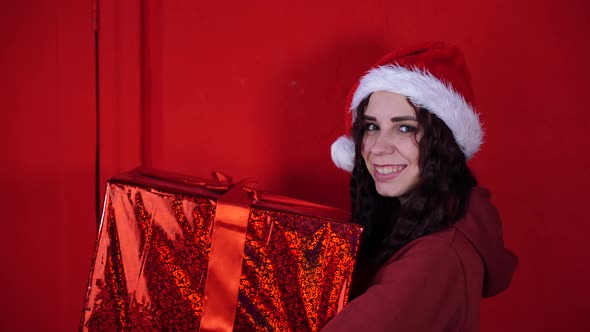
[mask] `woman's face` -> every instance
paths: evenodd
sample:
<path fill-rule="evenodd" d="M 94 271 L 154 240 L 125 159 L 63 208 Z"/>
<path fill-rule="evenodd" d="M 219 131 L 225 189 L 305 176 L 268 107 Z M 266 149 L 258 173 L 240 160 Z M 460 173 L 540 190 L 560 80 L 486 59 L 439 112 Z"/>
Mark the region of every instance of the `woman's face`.
<path fill-rule="evenodd" d="M 419 178 L 419 149 L 418 144 L 421 134 L 417 133 L 418 123 L 415 110 L 409 103 L 404 96 L 394 93 L 381 91 L 372 93 L 363 116 L 365 132 L 362 147 L 362 155 L 368 170 L 375 182 L 376 190 L 382 196 L 403 198 L 413 189 Z"/>

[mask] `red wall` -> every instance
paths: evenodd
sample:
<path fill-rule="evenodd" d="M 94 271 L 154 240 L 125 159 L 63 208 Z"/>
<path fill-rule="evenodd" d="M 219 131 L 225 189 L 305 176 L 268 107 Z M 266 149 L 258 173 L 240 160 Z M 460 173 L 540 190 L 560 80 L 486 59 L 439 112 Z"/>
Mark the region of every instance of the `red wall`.
<path fill-rule="evenodd" d="M 238 179 L 255 178 L 271 191 L 347 208 L 347 175 L 330 165 L 329 144 L 344 131 L 343 112 L 345 94 L 357 76 L 389 49 L 423 40 L 447 40 L 463 47 L 471 68 L 477 106 L 487 130 L 486 142 L 471 164 L 481 183 L 490 188 L 504 219 L 506 243 L 520 256 L 520 265 L 511 288 L 500 296 L 482 302 L 482 331 L 580 331 L 590 329 L 586 299 L 590 295 L 588 257 L 588 219 L 582 212 L 590 183 L 587 139 L 582 136 L 590 119 L 582 100 L 588 86 L 590 47 L 586 44 L 588 6 L 582 0 L 510 1 L 375 1 L 309 1 L 212 2 L 145 0 L 124 1 L 102 0 L 99 46 L 100 157 L 99 168 L 101 183 L 110 175 L 142 163 L 160 168 L 205 176 L 212 170 L 222 170 Z M 31 0 L 3 12 L 1 61 L 3 97 L 8 103 L 3 112 L 9 121 L 2 123 L 3 150 L 8 158 L 3 162 L 2 185 L 15 190 L 2 203 L 7 240 L 2 241 L 3 287 L 7 286 L 2 323 L 13 328 L 21 320 L 17 313 L 34 312 L 30 328 L 44 325 L 55 330 L 73 329 L 77 325 L 94 237 L 94 186 L 79 187 L 93 180 L 93 52 L 87 20 L 89 5 L 62 0 L 59 8 Z M 77 17 L 64 14 L 66 9 L 79 12 Z"/>
<path fill-rule="evenodd" d="M 0 331 L 74 331 L 78 324 L 96 231 L 95 198 L 95 123 L 96 111 L 94 89 L 94 43 L 92 38 L 91 1 L 62 0 L 58 1 L 29 0 L 25 1 L 2 1 L 0 8 L 0 95 L 2 119 L 0 123 L 0 212 Z"/>

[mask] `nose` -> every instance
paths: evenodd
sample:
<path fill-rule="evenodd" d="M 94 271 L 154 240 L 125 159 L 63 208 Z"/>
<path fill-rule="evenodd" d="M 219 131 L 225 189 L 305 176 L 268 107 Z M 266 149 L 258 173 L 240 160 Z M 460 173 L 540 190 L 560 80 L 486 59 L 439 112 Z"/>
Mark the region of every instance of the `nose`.
<path fill-rule="evenodd" d="M 380 131 L 377 135 L 373 136 L 373 140 L 372 140 L 370 148 L 371 153 L 376 155 L 387 154 L 392 154 L 395 150 L 395 145 L 392 139 L 388 135 L 386 131 Z"/>

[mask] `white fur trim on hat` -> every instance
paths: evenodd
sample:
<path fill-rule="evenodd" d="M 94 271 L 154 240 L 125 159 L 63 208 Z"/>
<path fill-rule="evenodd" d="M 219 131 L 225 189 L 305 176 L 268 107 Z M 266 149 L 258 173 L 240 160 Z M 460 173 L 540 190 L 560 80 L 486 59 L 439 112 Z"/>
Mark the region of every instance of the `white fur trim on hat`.
<path fill-rule="evenodd" d="M 386 91 L 400 94 L 406 96 L 417 106 L 424 107 L 437 116 L 450 128 L 457 142 L 467 159 L 471 158 L 479 149 L 483 139 L 483 134 L 478 115 L 470 104 L 466 102 L 462 95 L 455 91 L 451 85 L 444 83 L 428 72 L 417 69 L 413 69 L 392 65 L 386 65 L 371 69 L 361 80 L 359 86 L 355 92 L 350 106 L 354 122 L 355 110 L 362 100 L 372 93 L 378 91 Z M 354 145 L 352 157 L 354 160 Z M 331 153 L 334 157 L 334 149 Z"/>
<path fill-rule="evenodd" d="M 335 165 L 340 168 L 349 172 L 352 172 L 354 165 L 355 150 L 355 146 L 354 142 L 351 137 L 342 135 L 331 145 L 331 153 L 332 159 Z"/>

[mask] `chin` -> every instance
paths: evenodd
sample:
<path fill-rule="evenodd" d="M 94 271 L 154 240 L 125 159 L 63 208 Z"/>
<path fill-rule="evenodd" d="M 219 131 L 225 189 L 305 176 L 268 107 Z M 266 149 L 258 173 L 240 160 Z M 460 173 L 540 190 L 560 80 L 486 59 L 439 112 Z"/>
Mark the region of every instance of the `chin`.
<path fill-rule="evenodd" d="M 403 183 L 380 183 L 379 185 L 377 182 L 375 187 L 378 194 L 385 197 L 399 198 L 402 199 L 407 196 L 413 191 L 416 186 L 416 182 L 409 183 L 405 182 Z"/>
<path fill-rule="evenodd" d="M 399 197 L 404 195 L 404 192 L 401 191 L 400 188 L 391 188 L 387 186 L 376 186 L 376 190 L 379 195 L 386 197 Z"/>

